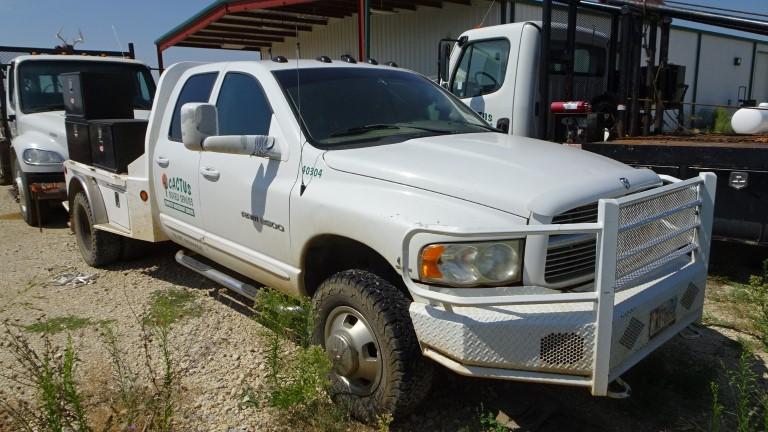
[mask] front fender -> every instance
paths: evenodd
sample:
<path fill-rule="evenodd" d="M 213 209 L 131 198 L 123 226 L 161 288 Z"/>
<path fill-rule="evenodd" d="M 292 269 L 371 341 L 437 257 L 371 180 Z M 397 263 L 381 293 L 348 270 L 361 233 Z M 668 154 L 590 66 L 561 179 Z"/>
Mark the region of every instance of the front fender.
<path fill-rule="evenodd" d="M 308 240 L 325 235 L 334 235 L 346 238 L 365 244 L 387 260 L 392 267 L 399 270 L 403 240 L 408 232 L 415 227 L 428 225 L 433 226 L 475 228 L 488 227 L 512 227 L 527 224 L 526 220 L 514 215 L 459 199 L 407 186 L 356 175 L 325 169 L 322 178 L 313 180 L 302 196 L 293 196 L 291 206 L 291 233 L 292 243 L 298 246 L 293 251 L 293 262 L 299 267 Z"/>
<path fill-rule="evenodd" d="M 11 146 L 16 158 L 19 162 L 19 166 L 24 173 L 58 173 L 63 171 L 63 164 L 31 165 L 24 162 L 22 155 L 26 149 L 34 148 L 47 151 L 52 151 L 60 154 L 66 159 L 68 155 L 62 152 L 61 147 L 57 141 L 51 137 L 39 131 L 30 131 L 16 137 L 12 141 Z"/>

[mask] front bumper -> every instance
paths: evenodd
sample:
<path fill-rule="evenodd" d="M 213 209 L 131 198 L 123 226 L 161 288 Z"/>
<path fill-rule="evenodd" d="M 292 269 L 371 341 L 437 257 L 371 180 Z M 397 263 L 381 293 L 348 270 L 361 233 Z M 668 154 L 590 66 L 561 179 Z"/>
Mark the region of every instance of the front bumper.
<path fill-rule="evenodd" d="M 416 333 L 425 355 L 461 374 L 492 378 L 589 386 L 593 395 L 606 395 L 609 383 L 687 326 L 701 318 L 703 307 L 714 198 L 714 174 L 704 174 L 697 178 L 614 200 L 601 200 L 599 221 L 594 224 L 527 226 L 516 232 L 487 232 L 480 235 L 483 239 L 525 235 L 588 233 L 597 235 L 597 271 L 594 291 L 556 294 L 536 287 L 522 287 L 503 289 L 495 296 L 488 290 L 479 291 L 437 288 L 419 284 L 409 278 L 404 278 L 416 301 L 411 304 L 410 313 Z M 405 274 L 412 274 L 413 237 L 427 233 L 460 237 L 473 236 L 454 230 L 419 228 L 408 234 L 404 247 Z M 691 197 L 696 196 L 687 202 L 678 202 L 675 198 L 684 193 Z"/>

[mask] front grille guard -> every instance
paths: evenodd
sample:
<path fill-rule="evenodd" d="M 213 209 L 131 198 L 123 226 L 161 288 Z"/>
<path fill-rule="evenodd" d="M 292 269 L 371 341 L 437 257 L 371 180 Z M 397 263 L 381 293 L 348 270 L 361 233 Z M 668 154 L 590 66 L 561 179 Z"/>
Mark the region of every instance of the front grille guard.
<path fill-rule="evenodd" d="M 402 270 L 404 282 L 413 296 L 441 305 L 448 311 L 455 307 L 472 307 L 589 302 L 594 303 L 595 323 L 595 335 L 592 374 L 591 378 L 524 371 L 513 371 L 490 369 L 487 375 L 501 378 L 575 385 L 590 387 L 593 395 L 604 396 L 608 394 L 613 317 L 616 292 L 644 283 L 657 270 L 675 259 L 687 258 L 692 262 L 703 262 L 705 267 L 708 261 L 713 217 L 716 177 L 713 173 L 702 173 L 697 177 L 614 199 L 600 199 L 597 223 L 526 225 L 511 230 L 466 230 L 457 228 L 424 226 L 414 228 L 408 232 L 403 241 Z M 594 290 L 586 292 L 547 294 L 491 295 L 477 296 L 472 289 L 446 291 L 446 289 L 417 283 L 418 270 L 411 267 L 411 241 L 419 234 L 431 234 L 458 240 L 477 239 L 489 240 L 519 238 L 535 235 L 594 234 L 597 238 L 596 256 L 597 264 Z M 427 348 L 424 353 L 447 366 L 472 374 L 471 369 Z M 655 237 L 642 241 L 643 228 Z M 683 212 L 690 212 L 694 217 L 678 217 Z M 679 237 L 688 238 L 688 244 L 682 244 Z M 675 217 L 679 227 L 667 220 Z M 677 199 L 681 195 L 690 199 Z"/>

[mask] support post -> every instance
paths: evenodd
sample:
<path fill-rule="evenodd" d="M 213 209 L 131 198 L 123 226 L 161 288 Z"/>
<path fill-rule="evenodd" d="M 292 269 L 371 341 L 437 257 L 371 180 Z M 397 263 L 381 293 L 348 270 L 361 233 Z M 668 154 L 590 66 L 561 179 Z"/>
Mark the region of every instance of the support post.
<path fill-rule="evenodd" d="M 570 0 L 568 6 L 567 30 L 566 49 L 566 60 L 567 58 L 566 67 L 565 94 L 565 99 L 568 101 L 573 100 L 574 96 L 573 91 L 573 86 L 575 62 L 576 30 L 578 6 L 580 0 Z"/>
<path fill-rule="evenodd" d="M 552 13 L 552 0 L 543 0 L 542 9 L 542 27 L 541 31 L 542 39 L 540 47 L 539 66 L 539 101 L 537 113 L 539 115 L 538 124 L 538 136 L 542 139 L 547 139 L 548 135 L 549 99 L 549 72 L 550 52 Z"/>
<path fill-rule="evenodd" d="M 631 56 L 630 60 L 632 77 L 631 92 L 631 100 L 629 113 L 630 121 L 630 136 L 637 136 L 639 133 L 639 90 L 641 62 L 641 51 L 642 49 L 640 41 L 633 37 L 632 43 Z M 631 21 L 632 34 L 637 35 L 642 31 L 643 19 L 639 17 Z"/>
<path fill-rule="evenodd" d="M 630 60 L 631 54 L 632 15 L 628 6 L 623 6 L 621 12 L 621 42 L 618 76 L 618 112 L 617 133 L 619 138 L 623 138 L 626 134 L 627 124 L 627 98 L 629 86 L 629 69 L 631 64 Z"/>
<path fill-rule="evenodd" d="M 128 49 L 129 57 L 130 59 L 134 59 L 136 58 L 135 55 L 134 43 L 132 42 L 131 41 L 128 45 Z"/>
<path fill-rule="evenodd" d="M 652 21 L 649 25 L 649 30 L 648 45 L 646 48 L 646 74 L 645 78 L 646 96 L 646 100 L 643 106 L 644 110 L 643 119 L 643 135 L 648 136 L 650 132 L 651 121 L 652 101 L 655 97 L 654 85 L 656 76 L 655 71 L 656 44 L 657 38 L 657 25 L 656 21 Z"/>
<path fill-rule="evenodd" d="M 369 0 L 359 0 L 358 25 L 358 35 L 359 61 L 364 62 L 370 55 L 370 7 Z"/>
<path fill-rule="evenodd" d="M 614 93 L 617 91 L 616 72 L 616 61 L 619 36 L 619 14 L 613 14 L 611 20 L 611 30 L 609 42 L 607 73 L 607 88 L 609 93 Z"/>
<path fill-rule="evenodd" d="M 693 91 L 692 96 L 691 114 L 690 121 L 690 127 L 693 128 L 694 126 L 694 119 L 696 111 L 696 106 L 698 89 L 699 73 L 700 59 L 701 53 L 702 37 L 702 33 L 698 31 L 697 35 L 696 58 L 694 69 Z"/>
<path fill-rule="evenodd" d="M 158 66 L 159 73 L 161 76 L 164 70 L 163 57 L 163 52 L 159 45 L 156 45 L 156 52 L 157 54 Z"/>
<path fill-rule="evenodd" d="M 669 48 L 671 25 L 671 19 L 667 17 L 662 19 L 660 26 L 661 28 L 661 37 L 659 49 L 659 66 L 660 76 L 665 77 L 669 59 Z M 663 119 L 666 108 L 664 102 L 663 92 L 661 88 L 657 88 L 655 96 L 656 112 L 654 127 L 654 133 L 659 134 L 663 133 Z M 685 101 L 680 101 L 680 105 Z M 666 79 L 662 82 L 666 83 Z M 683 120 L 679 119 L 679 122 Z"/>
<path fill-rule="evenodd" d="M 757 41 L 753 42 L 752 57 L 750 73 L 748 92 L 747 99 L 752 101 L 753 93 L 754 76 L 757 50 Z"/>

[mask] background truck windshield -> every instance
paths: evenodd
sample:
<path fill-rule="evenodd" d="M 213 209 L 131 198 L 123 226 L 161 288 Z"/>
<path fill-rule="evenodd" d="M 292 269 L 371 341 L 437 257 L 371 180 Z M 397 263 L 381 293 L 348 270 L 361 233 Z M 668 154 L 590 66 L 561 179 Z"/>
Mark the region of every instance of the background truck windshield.
<path fill-rule="evenodd" d="M 439 135 L 495 131 L 465 105 L 442 89 L 425 78 L 409 72 L 376 68 L 317 68 L 313 69 L 287 70 L 273 72 L 289 99 L 294 111 L 301 120 L 310 142 L 321 147 L 328 147 L 362 142 L 379 143 L 401 142 L 412 138 Z"/>
<path fill-rule="evenodd" d="M 155 91 L 155 85 L 149 70 L 145 66 L 120 63 L 113 63 L 89 61 L 29 61 L 20 63 L 18 70 L 18 89 L 20 97 L 20 107 L 22 112 L 27 113 L 62 110 L 64 109 L 62 90 L 62 85 L 59 79 L 60 74 L 68 72 L 92 72 L 105 73 L 130 71 L 135 78 L 134 108 L 150 110 Z"/>

